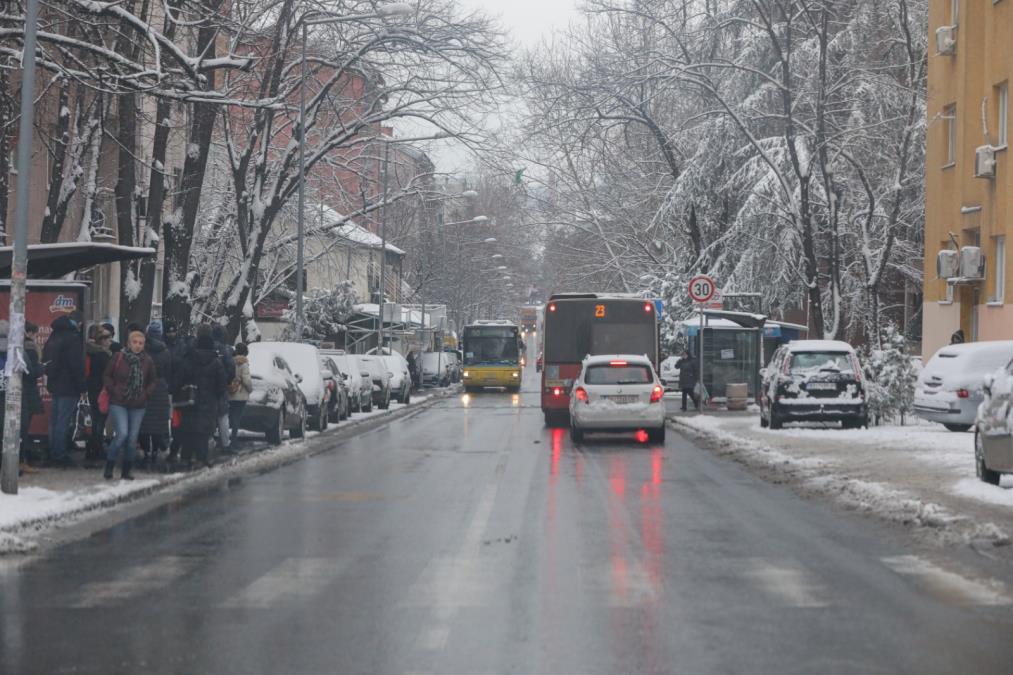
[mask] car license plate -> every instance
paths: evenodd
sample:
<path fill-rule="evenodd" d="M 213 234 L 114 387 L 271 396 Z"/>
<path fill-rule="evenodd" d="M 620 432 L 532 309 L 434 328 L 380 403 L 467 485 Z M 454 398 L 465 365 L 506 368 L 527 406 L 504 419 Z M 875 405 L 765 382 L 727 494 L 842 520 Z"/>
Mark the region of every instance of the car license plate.
<path fill-rule="evenodd" d="M 810 391 L 836 391 L 837 387 L 836 383 L 828 382 L 811 382 L 806 385 L 806 389 Z"/>
<path fill-rule="evenodd" d="M 617 404 L 631 404 L 636 402 L 639 400 L 639 396 L 635 395 L 613 395 L 603 397 L 607 400 Z"/>

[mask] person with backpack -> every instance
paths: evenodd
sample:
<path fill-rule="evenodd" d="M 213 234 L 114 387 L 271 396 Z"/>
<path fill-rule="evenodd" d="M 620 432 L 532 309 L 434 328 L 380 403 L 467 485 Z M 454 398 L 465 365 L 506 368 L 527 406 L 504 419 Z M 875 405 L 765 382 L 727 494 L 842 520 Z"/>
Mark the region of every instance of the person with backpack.
<path fill-rule="evenodd" d="M 87 390 L 84 371 L 84 357 L 78 323 L 68 315 L 62 315 L 51 323 L 51 333 L 43 348 L 43 364 L 46 377 L 46 386 L 51 395 L 51 402 L 48 435 L 49 460 L 52 465 L 63 467 L 74 466 L 70 453 L 72 427 L 81 395 Z"/>
<path fill-rule="evenodd" d="M 145 462 L 150 469 L 154 469 L 157 463 L 158 453 L 162 450 L 168 450 L 171 413 L 171 405 L 169 393 L 173 375 L 173 356 L 162 339 L 162 323 L 156 320 L 151 322 L 147 329 L 144 349 L 154 363 L 156 374 L 156 384 L 147 401 L 145 413 L 140 430 L 141 446 L 145 453 Z"/>
<path fill-rule="evenodd" d="M 186 469 L 190 471 L 195 454 L 198 461 L 209 467 L 213 464 L 208 454 L 211 436 L 218 425 L 218 403 L 227 393 L 225 370 L 208 326 L 202 324 L 197 331 L 197 337 L 184 362 L 180 393 L 176 400 L 180 401 L 181 421 L 175 436 L 180 442 L 182 460 Z"/>
<path fill-rule="evenodd" d="M 107 479 L 112 479 L 113 471 L 121 449 L 123 450 L 121 479 L 132 480 L 131 470 L 141 426 L 145 413 L 147 402 L 157 384 L 157 375 L 154 363 L 145 350 L 145 334 L 139 331 L 129 333 L 126 347 L 111 358 L 104 376 L 104 387 L 109 403 L 108 413 L 114 429 L 114 437 L 110 445 L 103 476 Z"/>
<path fill-rule="evenodd" d="M 235 354 L 236 376 L 228 383 L 229 417 L 231 434 L 230 443 L 236 443 L 243 412 L 253 388 L 248 359 L 248 347 L 243 343 L 238 343 L 235 348 Z"/>
<path fill-rule="evenodd" d="M 86 445 L 86 459 L 93 460 L 104 458 L 106 454 L 105 441 L 105 428 L 108 414 L 100 412 L 98 400 L 104 385 L 104 374 L 112 355 L 111 346 L 113 335 L 101 325 L 93 325 L 89 330 L 90 338 L 86 344 L 86 390 L 91 409 L 92 423 L 91 432 Z"/>

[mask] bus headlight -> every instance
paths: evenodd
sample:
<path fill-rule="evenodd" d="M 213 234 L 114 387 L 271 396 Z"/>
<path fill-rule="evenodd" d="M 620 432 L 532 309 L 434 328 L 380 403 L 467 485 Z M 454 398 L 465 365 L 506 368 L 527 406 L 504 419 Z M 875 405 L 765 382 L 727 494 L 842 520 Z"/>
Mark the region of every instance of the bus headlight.
<path fill-rule="evenodd" d="M 519 373 L 515 371 L 515 372 L 512 373 L 512 377 L 515 378 L 519 378 Z"/>
<path fill-rule="evenodd" d="M 468 378 L 470 377 L 470 373 L 468 370 L 464 370 L 466 371 L 463 371 L 463 376 L 464 378 Z"/>

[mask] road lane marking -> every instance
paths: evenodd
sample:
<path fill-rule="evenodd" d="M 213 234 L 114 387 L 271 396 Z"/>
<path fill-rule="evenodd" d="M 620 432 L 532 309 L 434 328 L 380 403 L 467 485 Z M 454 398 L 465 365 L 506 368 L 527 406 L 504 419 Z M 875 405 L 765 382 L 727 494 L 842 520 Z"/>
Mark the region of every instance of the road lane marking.
<path fill-rule="evenodd" d="M 196 566 L 200 559 L 190 557 L 168 556 L 161 556 L 152 561 L 139 564 L 127 571 L 119 577 L 108 581 L 87 583 L 83 586 L 77 599 L 71 606 L 77 608 L 87 608 L 111 605 L 129 598 L 150 594 L 167 587 Z"/>
<path fill-rule="evenodd" d="M 333 582 L 343 571 L 344 565 L 341 561 L 331 558 L 287 558 L 275 567 L 219 606 L 225 609 L 250 608 L 268 608 L 287 601 L 300 601 L 312 598 Z"/>
<path fill-rule="evenodd" d="M 1005 606 L 1011 604 L 1011 599 L 1002 583 L 995 580 L 974 580 L 942 568 L 917 556 L 911 555 L 882 558 L 882 562 L 896 573 L 913 578 L 934 597 L 946 603 L 967 606 Z"/>
<path fill-rule="evenodd" d="M 828 606 L 827 594 L 824 588 L 807 574 L 799 569 L 761 559 L 754 559 L 747 562 L 749 567 L 744 573 L 744 577 L 748 579 L 762 591 L 789 606 L 801 608 L 819 608 Z"/>

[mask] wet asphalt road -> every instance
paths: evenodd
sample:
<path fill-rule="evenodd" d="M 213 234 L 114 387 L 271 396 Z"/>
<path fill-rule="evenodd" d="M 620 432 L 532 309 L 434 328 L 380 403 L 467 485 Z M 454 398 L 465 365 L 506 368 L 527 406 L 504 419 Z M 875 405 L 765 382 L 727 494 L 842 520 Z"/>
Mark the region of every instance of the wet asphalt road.
<path fill-rule="evenodd" d="M 21 565 L 0 563 L 0 672 L 5 673 L 790 673 L 1007 673 L 1013 670 L 1013 611 L 1006 596 L 980 581 L 953 575 L 905 548 L 882 526 L 799 499 L 783 488 L 762 482 L 672 433 L 664 446 L 643 444 L 630 437 L 595 438 L 575 448 L 564 431 L 543 428 L 533 372 L 528 374 L 527 393 L 460 396 L 341 443 L 328 453 L 161 507 Z"/>

